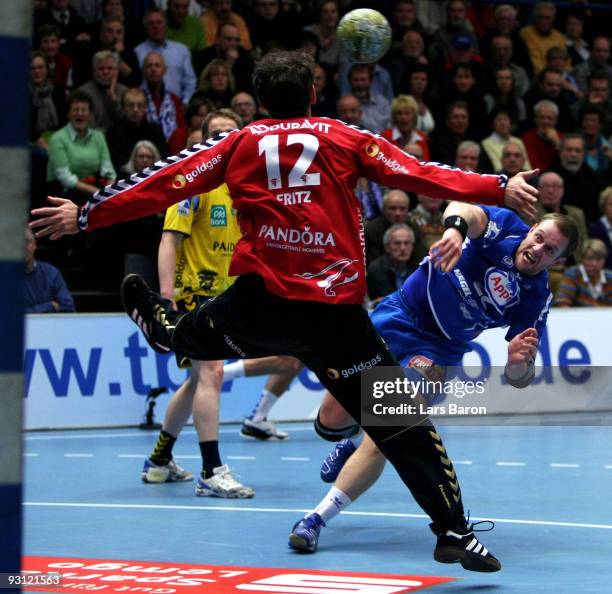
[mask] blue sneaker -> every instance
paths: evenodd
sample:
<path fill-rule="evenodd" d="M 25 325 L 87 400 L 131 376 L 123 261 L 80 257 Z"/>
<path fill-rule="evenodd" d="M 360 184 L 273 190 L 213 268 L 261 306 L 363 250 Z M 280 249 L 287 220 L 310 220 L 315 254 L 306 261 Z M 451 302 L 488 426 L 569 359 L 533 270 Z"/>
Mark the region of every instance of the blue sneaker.
<path fill-rule="evenodd" d="M 295 524 L 290 535 L 288 545 L 292 549 L 304 552 L 314 553 L 317 549 L 319 536 L 321 528 L 327 526 L 318 513 L 311 513 Z"/>
<path fill-rule="evenodd" d="M 344 439 L 337 443 L 333 451 L 328 454 L 321 465 L 320 476 L 322 481 L 328 483 L 334 483 L 344 465 L 351 455 L 356 451 L 356 447 L 350 439 Z"/>

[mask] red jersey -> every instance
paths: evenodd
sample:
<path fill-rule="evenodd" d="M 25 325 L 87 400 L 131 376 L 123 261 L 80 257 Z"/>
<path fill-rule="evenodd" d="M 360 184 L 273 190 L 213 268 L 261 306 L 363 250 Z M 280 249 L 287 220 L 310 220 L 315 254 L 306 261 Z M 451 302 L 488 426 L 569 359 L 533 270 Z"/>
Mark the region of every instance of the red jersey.
<path fill-rule="evenodd" d="M 382 185 L 439 198 L 495 205 L 503 204 L 506 176 L 467 173 L 449 166 L 418 161 L 378 135 L 328 118 L 302 117 L 286 120 L 259 120 L 241 130 L 220 135 L 101 190 L 80 210 L 79 221 L 80 229 L 89 230 L 152 214 L 186 198 L 210 191 L 224 182 L 228 185 L 243 235 L 235 250 L 230 270 L 231 275 L 254 273 L 262 276 L 269 291 L 285 298 L 349 304 L 362 303 L 365 293 L 365 247 L 363 222 L 358 201 L 353 191 L 359 177 L 365 177 Z"/>

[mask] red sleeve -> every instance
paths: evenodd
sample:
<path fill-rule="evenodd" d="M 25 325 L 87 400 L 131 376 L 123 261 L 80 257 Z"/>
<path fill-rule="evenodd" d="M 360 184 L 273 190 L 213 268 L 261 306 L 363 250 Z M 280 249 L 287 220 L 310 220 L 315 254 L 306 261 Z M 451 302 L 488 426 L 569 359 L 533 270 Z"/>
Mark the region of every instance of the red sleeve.
<path fill-rule="evenodd" d="M 79 211 L 78 223 L 80 228 L 88 231 L 164 211 L 169 206 L 192 196 L 210 191 L 223 183 L 228 159 L 235 141 L 240 134 L 237 130 L 211 139 L 158 162 L 142 172 L 108 186 L 96 193 Z"/>
<path fill-rule="evenodd" d="M 383 138 L 364 132 L 354 131 L 357 135 L 358 157 L 364 176 L 385 186 L 422 194 L 435 198 L 500 206 L 504 204 L 504 193 L 507 180 L 506 175 L 485 175 L 463 171 L 457 168 L 437 163 L 419 161 Z"/>

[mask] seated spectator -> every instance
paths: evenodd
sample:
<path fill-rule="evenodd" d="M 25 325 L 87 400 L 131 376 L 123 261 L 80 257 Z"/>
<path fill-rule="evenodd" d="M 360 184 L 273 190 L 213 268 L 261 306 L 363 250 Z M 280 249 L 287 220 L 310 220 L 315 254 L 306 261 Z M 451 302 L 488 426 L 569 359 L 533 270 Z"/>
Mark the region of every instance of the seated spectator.
<path fill-rule="evenodd" d="M 437 127 L 431 138 L 430 146 L 432 158 L 436 161 L 450 165 L 454 165 L 457 148 L 462 141 L 469 139 L 468 133 L 469 123 L 469 113 L 466 105 L 462 102 L 457 102 L 450 105 L 447 111 L 444 126 Z"/>
<path fill-rule="evenodd" d="M 118 121 L 109 128 L 106 133 L 106 138 L 114 168 L 117 172 L 124 166 L 138 141 L 145 140 L 152 142 L 156 147 L 158 153 L 167 156 L 168 148 L 161 127 L 156 123 L 151 123 L 147 120 L 146 113 L 147 102 L 144 92 L 139 88 L 133 88 L 126 91 L 123 96 L 122 105 L 122 114 Z M 179 150 L 185 148 L 183 144 Z"/>
<path fill-rule="evenodd" d="M 327 84 L 327 74 L 325 69 L 319 64 L 315 64 L 313 82 L 316 94 L 316 102 L 311 105 L 311 115 L 318 117 L 336 117 L 336 112 L 335 106 L 337 99 L 337 95 L 334 84 Z"/>
<path fill-rule="evenodd" d="M 427 31 L 417 17 L 414 4 L 414 0 L 395 0 L 390 22 L 392 33 L 392 50 L 399 49 L 404 43 L 407 33 L 417 33 L 423 42 L 427 35 Z"/>
<path fill-rule="evenodd" d="M 397 146 L 402 148 L 407 144 L 418 144 L 422 150 L 423 160 L 430 161 L 429 147 L 426 135 L 416 130 L 416 125 L 418 117 L 418 106 L 416 102 L 412 97 L 405 95 L 399 95 L 391 102 L 391 120 L 392 128 L 387 128 L 382 132 L 382 136 Z"/>
<path fill-rule="evenodd" d="M 361 103 L 363 115 L 362 120 L 364 127 L 372 131 L 379 133 L 388 127 L 390 120 L 390 114 L 391 110 L 390 103 L 383 95 L 375 93 L 372 89 L 372 69 L 371 65 L 363 64 L 353 64 L 349 70 L 349 81 L 351 89 L 350 94 L 356 97 Z"/>
<path fill-rule="evenodd" d="M 130 153 L 128 160 L 120 167 L 120 172 L 123 177 L 128 177 L 133 174 L 141 172 L 161 159 L 160 152 L 155 144 L 148 140 L 141 140 L 136 142 Z"/>
<path fill-rule="evenodd" d="M 491 163 L 493 171 L 498 173 L 502 171 L 502 161 L 501 163 L 503 149 L 508 142 L 512 142 L 520 146 L 522 152 L 526 155 L 526 150 L 522 141 L 518 137 L 511 135 L 512 127 L 512 120 L 509 113 L 500 109 L 494 114 L 493 123 L 493 132 L 486 138 L 481 143 Z M 526 170 L 532 169 L 528 159 L 525 164 Z"/>
<path fill-rule="evenodd" d="M 480 87 L 484 83 L 485 73 L 484 64 L 481 56 L 478 55 L 473 36 L 465 33 L 456 35 L 452 40 L 452 43 L 449 60 L 444 64 L 442 68 L 435 68 L 435 64 L 432 64 L 432 74 L 441 85 L 447 85 L 454 75 L 455 68 L 460 65 L 468 65 L 471 69 L 474 77 Z"/>
<path fill-rule="evenodd" d="M 542 100 L 533 107 L 535 127 L 529 130 L 522 135 L 522 140 L 526 148 L 529 160 L 532 166 L 543 171 L 549 168 L 557 154 L 560 147 L 563 134 L 556 129 L 558 114 L 558 108 L 555 103 L 547 100 Z"/>
<path fill-rule="evenodd" d="M 49 0 L 47 7 L 43 14 L 42 22 L 52 24 L 58 28 L 60 43 L 68 54 L 74 54 L 80 42 L 90 42 L 90 37 L 86 22 L 70 4 L 68 0 Z"/>
<path fill-rule="evenodd" d="M 487 93 L 484 97 L 487 113 L 491 116 L 494 112 L 505 111 L 511 119 L 513 126 L 512 131 L 524 129 L 527 118 L 527 112 L 525 102 L 518 95 L 515 89 L 514 73 L 509 67 L 499 67 L 494 74 L 494 86 L 490 93 Z"/>
<path fill-rule="evenodd" d="M 549 170 L 559 174 L 564 182 L 564 194 L 563 198 L 564 204 L 578 207 L 584 210 L 588 224 L 594 222 L 598 215 L 598 204 L 599 194 L 605 185 L 603 176 L 594 173 L 585 162 L 585 143 L 581 135 L 577 133 L 571 133 L 563 136 L 559 153 L 552 163 Z"/>
<path fill-rule="evenodd" d="M 94 55 L 92 60 L 93 72 L 93 78 L 77 89 L 89 95 L 93 102 L 93 112 L 92 127 L 105 131 L 120 118 L 122 98 L 127 89 L 124 85 L 118 82 L 118 74 L 119 58 L 116 54 L 108 50 L 101 50 Z"/>
<path fill-rule="evenodd" d="M 582 93 L 578 87 L 577 82 L 574 76 L 570 71 L 571 67 L 571 63 L 568 52 L 566 47 L 555 46 L 548 49 L 546 56 L 546 67 L 558 71 L 562 74 L 562 89 L 567 92 L 574 102 L 582 96 Z"/>
<path fill-rule="evenodd" d="M 38 49 L 47 61 L 49 73 L 49 77 L 56 87 L 64 90 L 72 86 L 72 77 L 73 59 L 68 55 L 60 51 L 60 37 L 59 28 L 54 24 L 49 23 L 41 26 L 37 32 L 38 41 Z"/>
<path fill-rule="evenodd" d="M 216 58 L 211 61 L 204 69 L 200 77 L 197 92 L 211 101 L 216 109 L 230 107 L 231 100 L 235 93 L 235 83 L 229 63 L 224 60 Z"/>
<path fill-rule="evenodd" d="M 55 86 L 50 79 L 46 60 L 41 52 L 33 52 L 31 63 L 31 97 L 32 101 L 30 123 L 30 141 L 46 151 L 48 140 L 52 133 L 61 127 L 66 122 L 66 108 L 64 92 Z"/>
<path fill-rule="evenodd" d="M 511 70 L 513 77 L 514 87 L 517 97 L 523 97 L 532 85 L 528 74 L 525 68 L 513 61 L 514 49 L 513 41 L 508 37 L 504 35 L 497 35 L 492 38 L 491 43 L 491 54 L 486 64 L 486 87 L 492 90 L 495 86 L 495 74 L 497 70 L 507 68 Z"/>
<path fill-rule="evenodd" d="M 75 90 L 68 99 L 68 123 L 51 136 L 48 147 L 48 158 L 47 181 L 59 186 L 77 203 L 82 204 L 105 185 L 114 181 L 116 176 L 103 132 L 89 128 L 93 105 L 91 98 L 86 94 Z"/>
<path fill-rule="evenodd" d="M 361 103 L 358 98 L 352 95 L 346 95 L 338 99 L 336 106 L 337 117 L 346 123 L 363 127 L 364 125 L 362 120 L 363 112 Z"/>
<path fill-rule="evenodd" d="M 232 0 L 213 0 L 209 3 L 210 7 L 201 17 L 207 43 L 212 44 L 216 43 L 219 27 L 224 24 L 231 24 L 238 28 L 240 40 L 240 45 L 244 50 L 251 51 L 253 48 L 248 27 L 244 19 L 237 13 L 233 11 L 233 5 Z"/>
<path fill-rule="evenodd" d="M 394 224 L 386 230 L 383 236 L 383 242 L 385 253 L 373 261 L 368 268 L 366 278 L 368 296 L 375 306 L 384 297 L 400 289 L 407 278 L 416 268 L 416 263 L 410 263 L 414 247 L 414 232 L 407 224 Z"/>
<path fill-rule="evenodd" d="M 414 98 L 418 106 L 418 119 L 416 129 L 424 133 L 429 136 L 435 129 L 436 123 L 428 106 L 429 99 L 428 94 L 429 75 L 428 68 L 424 66 L 418 66 L 413 68 L 409 75 L 407 89 L 406 93 Z"/>
<path fill-rule="evenodd" d="M 577 127 L 570 107 L 574 97 L 570 95 L 567 91 L 563 89 L 563 74 L 559 71 L 546 67 L 539 73 L 535 86 L 525 95 L 525 101 L 528 111 L 533 109 L 536 104 L 543 100 L 548 100 L 554 103 L 558 107 L 557 125 L 558 129 L 563 132 L 572 131 Z"/>
<path fill-rule="evenodd" d="M 482 151 L 480 146 L 477 142 L 470 140 L 465 140 L 458 145 L 455 157 L 455 166 L 466 171 L 485 173 L 492 173 L 492 166 L 486 152 Z"/>
<path fill-rule="evenodd" d="M 260 117 L 257 110 L 257 104 L 253 96 L 248 93 L 243 92 L 239 92 L 232 98 L 230 106 L 232 110 L 240 116 L 245 125 L 252 123 L 254 121 Z M 316 79 L 316 70 L 315 72 L 315 81 Z"/>
<path fill-rule="evenodd" d="M 610 55 L 610 41 L 608 37 L 604 36 L 597 36 L 593 41 L 589 59 L 579 64 L 573 69 L 572 73 L 576 80 L 579 89 L 583 92 L 587 92 L 588 80 L 596 71 L 603 71 L 607 75 L 608 79 L 612 81 L 612 67 L 609 63 Z"/>
<path fill-rule="evenodd" d="M 576 66 L 588 60 L 590 55 L 589 45 L 583 37 L 584 27 L 584 16 L 577 12 L 572 12 L 566 17 L 565 26 L 566 45 L 572 66 Z"/>
<path fill-rule="evenodd" d="M 199 52 L 194 57 L 194 69 L 198 77 L 201 77 L 202 72 L 207 65 L 216 59 L 225 61 L 230 66 L 232 75 L 234 78 L 236 88 L 241 91 L 252 92 L 252 84 L 251 80 L 253 71 L 253 63 L 247 51 L 240 47 L 240 40 L 238 28 L 235 25 L 227 23 L 220 26 L 219 34 L 214 44 Z"/>
<path fill-rule="evenodd" d="M 599 239 L 603 241 L 608 251 L 605 267 L 612 270 L 612 186 L 607 186 L 600 194 L 598 205 L 599 211 L 603 215 L 589 227 L 589 233 L 590 237 Z"/>
<path fill-rule="evenodd" d="M 36 238 L 30 229 L 26 226 L 25 235 L 25 262 L 24 295 L 25 308 L 27 313 L 41 313 L 74 312 L 75 308 L 74 302 L 60 271 L 54 265 L 34 259 L 37 246 Z"/>
<path fill-rule="evenodd" d="M 141 19 L 126 19 L 125 10 L 122 0 L 101 0 L 102 20 L 99 24 L 100 28 L 104 19 L 117 19 L 122 22 L 124 31 L 123 36 L 124 46 L 132 51 L 135 46 L 142 41 L 143 36 Z M 99 36 L 99 31 L 96 30 L 98 24 L 94 24 L 92 38 L 95 39 Z M 129 82 L 121 81 L 128 86 L 133 86 L 131 79 Z M 110 49 L 108 48 L 99 48 L 102 49 Z M 121 53 L 119 49 L 116 50 Z"/>
<path fill-rule="evenodd" d="M 565 46 L 566 40 L 564 34 L 553 28 L 556 15 L 556 8 L 553 2 L 536 2 L 533 11 L 533 23 L 524 27 L 520 30 L 520 37 L 526 45 L 529 53 L 534 73 L 539 74 L 546 64 L 546 53 L 549 48 L 557 46 Z"/>
<path fill-rule="evenodd" d="M 145 58 L 152 52 L 162 55 L 165 67 L 163 84 L 167 90 L 180 98 L 182 103 L 187 105 L 195 89 L 196 83 L 196 78 L 191 61 L 191 54 L 184 44 L 167 39 L 167 26 L 165 13 L 161 10 L 153 8 L 146 12 L 143 19 L 144 26 L 148 37 L 134 49 L 143 71 Z"/>
<path fill-rule="evenodd" d="M 580 129 L 585 142 L 586 163 L 591 170 L 599 174 L 604 175 L 610 171 L 610 160 L 612 157 L 612 150 L 608 141 L 602 134 L 604 115 L 601 109 L 598 106 L 594 105 L 585 108 L 582 112 L 580 118 Z"/>
<path fill-rule="evenodd" d="M 527 167 L 527 154 L 523 144 L 519 144 L 513 141 L 509 141 L 504 147 L 502 151 L 501 162 L 501 172 L 510 178 L 522 171 L 527 171 L 531 169 L 531 167 Z"/>
<path fill-rule="evenodd" d="M 446 10 L 447 14 L 446 23 L 440 27 L 434 32 L 429 45 L 429 56 L 432 64 L 442 66 L 451 59 L 451 54 L 453 47 L 453 40 L 459 36 L 467 37 L 470 45 L 477 50 L 478 46 L 472 25 L 466 17 L 467 11 L 465 0 L 450 0 L 447 4 Z"/>
<path fill-rule="evenodd" d="M 603 242 L 598 239 L 589 239 L 584 242 L 581 254 L 581 263 L 566 270 L 561 280 L 554 302 L 554 306 L 563 307 L 599 307 L 612 305 L 612 271 L 604 268 L 605 263 L 608 256 L 608 250 Z"/>
<path fill-rule="evenodd" d="M 605 72 L 601 71 L 597 71 L 589 78 L 587 94 L 581 100 L 572 106 L 575 119 L 579 121 L 581 114 L 587 107 L 598 106 L 604 114 L 603 136 L 608 137 L 612 132 L 612 99 L 610 94 L 611 82 Z"/>
<path fill-rule="evenodd" d="M 281 46 L 286 49 L 292 49 L 296 47 L 300 38 L 300 22 L 292 15 L 281 10 L 281 0 L 254 0 L 252 17 L 248 22 L 253 46 L 263 52 L 272 44 Z"/>
<path fill-rule="evenodd" d="M 408 220 L 413 228 L 416 226 L 419 230 L 420 240 L 419 244 L 415 246 L 415 257 L 418 263 L 428 252 L 430 247 L 441 238 L 445 230 L 445 228 L 442 217 L 445 205 L 444 201 L 426 196 L 422 194 L 417 194 L 418 203 L 414 210 L 409 214 Z"/>
<path fill-rule="evenodd" d="M 319 50 L 317 61 L 323 64 L 324 67 L 331 67 L 333 71 L 340 64 L 340 46 L 336 38 L 336 31 L 340 18 L 339 3 L 335 0 L 325 0 L 319 5 L 318 18 L 317 22 L 306 26 L 303 30 L 315 34 L 318 40 Z"/>
<path fill-rule="evenodd" d="M 199 51 L 203 50 L 207 45 L 201 18 L 189 14 L 189 0 L 168 0 L 166 13 L 167 25 L 167 36 L 170 40 L 181 43 L 186 46 L 193 56 Z"/>
<path fill-rule="evenodd" d="M 159 52 L 153 51 L 148 53 L 143 62 L 143 80 L 142 87 L 146 100 L 146 117 L 149 123 L 160 125 L 165 139 L 169 139 L 174 131 L 179 127 L 184 125 L 184 119 L 181 99 L 165 86 L 164 79 L 167 68 L 164 58 Z"/>
<path fill-rule="evenodd" d="M 412 72 L 414 67 L 428 64 L 428 60 L 425 54 L 425 43 L 423 35 L 419 31 L 412 30 L 406 32 L 402 39 L 400 47 L 392 52 L 386 61 L 388 71 L 390 75 L 396 93 L 407 93 L 406 87 L 408 75 Z"/>
<path fill-rule="evenodd" d="M 370 93 L 377 95 L 381 95 L 391 102 L 395 95 L 394 89 L 390 74 L 388 70 L 379 64 L 375 63 L 369 67 L 370 74 L 371 78 Z M 351 83 L 349 79 L 349 75 L 352 64 L 344 63 L 340 65 L 336 79 L 336 83 L 339 89 L 341 95 L 347 94 L 351 92 Z"/>
<path fill-rule="evenodd" d="M 169 153 L 173 154 L 177 154 L 187 146 L 187 138 L 194 132 L 201 129 L 202 124 L 207 115 L 214 110 L 213 103 L 207 98 L 197 93 L 195 93 L 185 111 L 185 124 L 177 128 L 168 140 Z"/>

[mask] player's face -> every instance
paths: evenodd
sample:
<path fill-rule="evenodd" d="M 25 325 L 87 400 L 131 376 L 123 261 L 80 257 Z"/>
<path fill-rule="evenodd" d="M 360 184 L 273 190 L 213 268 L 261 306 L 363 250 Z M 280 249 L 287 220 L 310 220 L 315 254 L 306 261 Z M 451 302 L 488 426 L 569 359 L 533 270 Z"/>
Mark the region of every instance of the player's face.
<path fill-rule="evenodd" d="M 545 222 L 533 226 L 519 246 L 515 255 L 515 265 L 519 272 L 526 275 L 534 275 L 563 260 L 561 254 L 567 246 L 568 241 L 559 230 L 556 224 L 552 221 L 544 221 Z"/>

